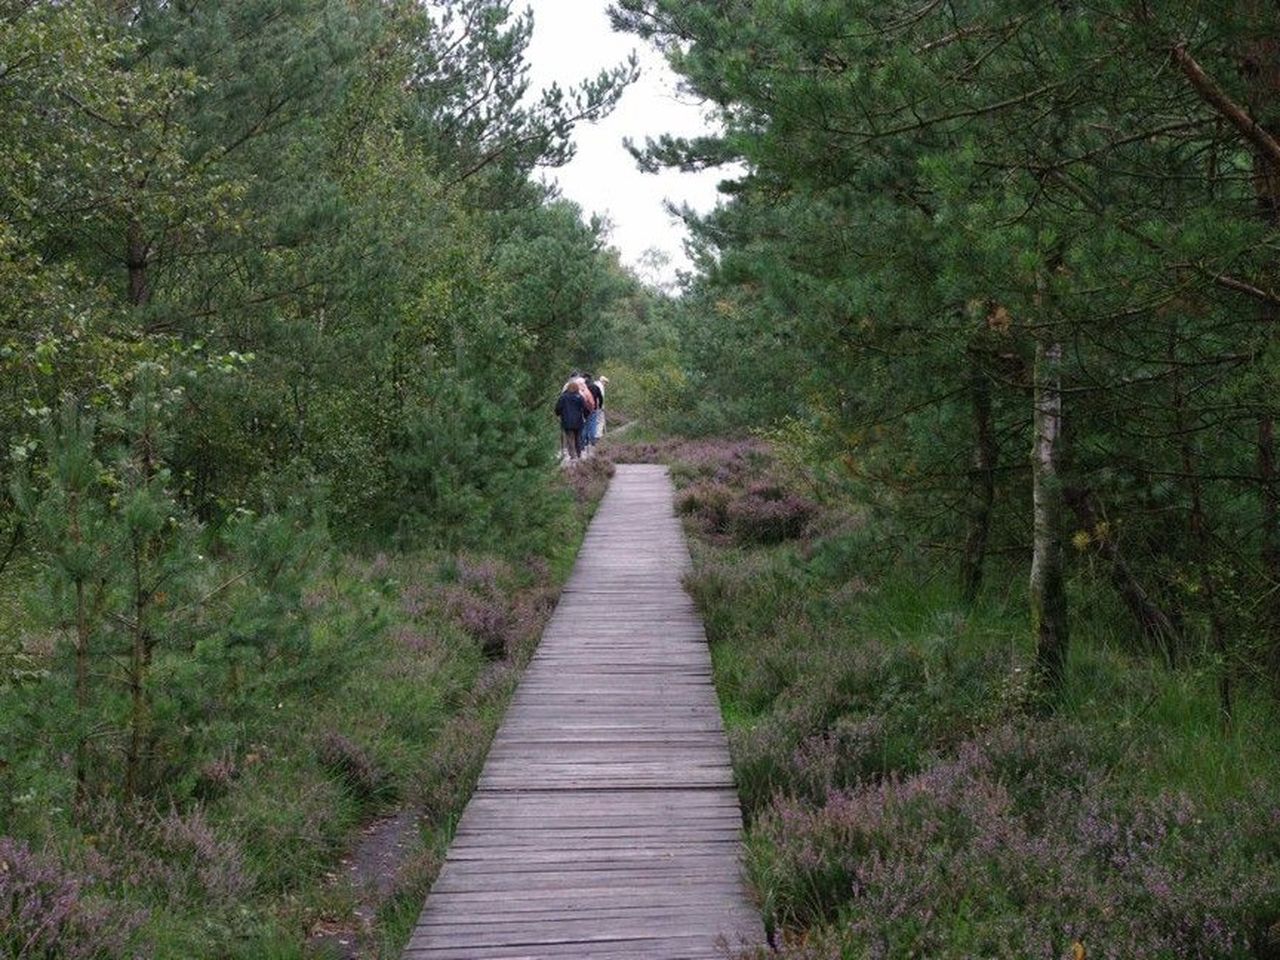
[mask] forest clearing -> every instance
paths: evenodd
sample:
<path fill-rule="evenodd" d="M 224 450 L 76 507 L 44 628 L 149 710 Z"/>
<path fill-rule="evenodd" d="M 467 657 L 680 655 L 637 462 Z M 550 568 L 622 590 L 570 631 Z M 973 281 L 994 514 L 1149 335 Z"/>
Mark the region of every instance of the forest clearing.
<path fill-rule="evenodd" d="M 182 3 L 0 0 L 0 959 L 327 960 L 498 956 L 1266 960 L 1280 953 L 1280 12 L 1269 0 L 582 0 L 580 29 L 557 49 L 636 48 L 570 85 L 535 83 L 535 27 L 553 0 L 196 0 Z M 647 203 L 618 177 L 616 212 L 569 199 L 583 179 L 615 177 L 582 149 L 588 131 L 634 121 L 623 162 L 654 177 L 716 176 L 715 205 L 666 204 L 683 256 L 629 247 L 628 203 Z M 676 92 L 642 125 L 636 92 L 660 73 Z M 696 135 L 675 130 L 677 100 L 701 117 Z"/>

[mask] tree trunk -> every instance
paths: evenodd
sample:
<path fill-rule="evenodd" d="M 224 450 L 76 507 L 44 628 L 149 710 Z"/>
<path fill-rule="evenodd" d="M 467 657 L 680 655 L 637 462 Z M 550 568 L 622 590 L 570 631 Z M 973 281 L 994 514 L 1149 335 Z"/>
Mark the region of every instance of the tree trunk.
<path fill-rule="evenodd" d="M 136 798 L 140 789 L 143 748 L 146 738 L 147 714 L 147 673 L 150 659 L 145 622 L 147 602 L 142 580 L 144 545 L 135 535 L 133 546 L 133 580 L 134 604 L 129 663 L 129 686 L 130 708 L 129 734 L 126 755 L 124 797 L 126 804 Z"/>
<path fill-rule="evenodd" d="M 1048 693 L 1060 688 L 1064 680 L 1068 649 L 1068 612 L 1065 588 L 1063 526 L 1064 502 L 1060 474 L 1063 417 L 1061 384 L 1063 349 L 1061 343 L 1053 339 L 1037 339 L 1034 375 L 1034 442 L 1032 458 L 1033 494 L 1033 555 L 1030 579 L 1030 601 L 1037 673 L 1042 685 Z"/>
<path fill-rule="evenodd" d="M 1174 620 L 1153 598 L 1129 566 L 1113 538 L 1108 534 L 1100 531 L 1100 518 L 1091 491 L 1081 487 L 1065 487 L 1064 498 L 1082 528 L 1090 532 L 1092 542 L 1097 553 L 1107 561 L 1110 578 L 1119 595 L 1137 622 L 1146 640 L 1162 652 L 1168 661 L 1172 662 L 1180 645 L 1180 632 Z"/>
<path fill-rule="evenodd" d="M 127 296 L 129 305 L 136 307 L 143 306 L 149 302 L 151 296 L 148 273 L 149 259 L 149 251 L 140 221 L 132 217 L 128 223 L 126 239 L 126 263 L 128 282 Z"/>
<path fill-rule="evenodd" d="M 970 349 L 969 356 L 971 366 L 969 391 L 974 425 L 974 446 L 969 474 L 969 501 L 967 513 L 968 526 L 961 563 L 961 582 L 963 597 L 967 604 L 975 600 L 981 585 L 993 509 L 998 450 L 995 433 L 991 392 L 991 383 L 978 352 Z"/>
<path fill-rule="evenodd" d="M 84 801 L 87 791 L 87 740 L 84 727 L 87 718 L 89 673 L 88 668 L 89 646 L 89 621 L 85 579 L 82 572 L 78 570 L 75 574 L 75 638 L 74 642 L 76 723 L 78 727 L 76 741 L 75 754 L 76 800 Z M 80 498 L 78 493 L 72 492 L 68 498 L 67 507 L 69 540 L 78 547 L 83 541 L 83 533 L 80 523 Z"/>
<path fill-rule="evenodd" d="M 1204 508 L 1203 485 L 1199 472 L 1196 453 L 1192 440 L 1192 426 L 1187 415 L 1186 398 L 1179 365 L 1171 364 L 1174 371 L 1173 385 L 1174 425 L 1178 435 L 1181 469 L 1185 479 L 1189 501 L 1189 529 L 1196 552 L 1199 586 L 1208 614 L 1212 649 L 1221 661 L 1218 680 L 1219 707 L 1224 723 L 1229 723 L 1233 713 L 1232 672 L 1226 627 L 1219 602 L 1217 576 L 1211 566 L 1212 540 L 1208 518 Z M 1173 343 L 1171 339 L 1169 360 L 1175 360 Z"/>
<path fill-rule="evenodd" d="M 1190 531 L 1199 556 L 1204 603 L 1208 609 L 1208 629 L 1213 650 L 1221 660 L 1219 676 L 1217 680 L 1217 702 L 1222 713 L 1222 721 L 1230 723 L 1233 710 L 1231 703 L 1231 661 L 1225 624 L 1222 620 L 1222 610 L 1217 599 L 1217 576 L 1210 565 L 1213 552 L 1207 517 L 1204 513 L 1204 499 L 1203 490 L 1190 440 L 1181 421 L 1181 398 L 1178 404 L 1183 473 L 1187 478 L 1187 491 L 1190 496 Z"/>
<path fill-rule="evenodd" d="M 1265 579 L 1262 629 L 1267 642 L 1267 655 L 1273 682 L 1280 686 L 1280 478 L 1276 477 L 1275 410 L 1272 399 L 1277 385 L 1269 377 L 1258 419 L 1257 438 L 1261 532 L 1261 563 Z M 1249 111 L 1256 124 L 1273 139 L 1280 138 L 1280 32 L 1277 28 L 1275 4 L 1270 0 L 1252 0 L 1249 19 L 1257 34 L 1244 48 L 1241 70 L 1247 82 Z M 1280 164 L 1273 153 L 1255 146 L 1253 154 L 1253 181 L 1259 216 L 1273 230 L 1280 226 Z M 1264 302 L 1261 308 L 1261 329 L 1271 340 L 1271 350 L 1263 354 L 1265 364 L 1277 347 L 1277 331 L 1280 326 L 1280 310 L 1274 303 Z M 1268 288 L 1277 281 L 1276 270 L 1263 278 Z"/>
<path fill-rule="evenodd" d="M 87 717 L 88 703 L 88 678 L 89 634 L 85 582 L 78 578 L 75 584 L 76 606 L 75 677 L 75 699 L 77 714 L 76 723 L 81 726 L 77 734 L 75 756 L 76 799 L 83 802 L 87 793 L 87 739 L 83 727 Z"/>
<path fill-rule="evenodd" d="M 1264 636 L 1267 640 L 1267 652 L 1269 672 L 1273 685 L 1280 691 L 1280 479 L 1277 474 L 1274 419 L 1269 410 L 1262 412 L 1258 424 L 1257 460 L 1259 473 L 1261 520 L 1261 560 L 1264 578 L 1263 593 L 1266 598 L 1262 612 Z M 1274 324 L 1278 318 L 1272 318 Z"/>

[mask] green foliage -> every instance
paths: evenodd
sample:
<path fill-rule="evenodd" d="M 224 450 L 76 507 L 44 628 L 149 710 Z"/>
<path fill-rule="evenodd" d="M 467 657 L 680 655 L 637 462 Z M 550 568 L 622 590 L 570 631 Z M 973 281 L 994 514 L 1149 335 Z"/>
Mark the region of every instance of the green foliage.
<path fill-rule="evenodd" d="M 547 418 L 543 411 L 527 412 L 521 410 L 515 385 L 495 382 L 481 387 L 452 379 L 441 384 L 425 408 L 405 416 L 390 458 L 398 489 L 396 522 L 399 536 L 408 543 L 434 543 L 448 547 L 494 547 L 503 543 L 515 551 L 544 552 L 547 536 L 561 530 L 568 505 L 563 493 L 551 484 L 554 450 L 547 438 Z"/>
<path fill-rule="evenodd" d="M 853 0 L 737 3 L 617 0 L 614 23 L 658 44 L 688 87 L 715 105 L 722 132 L 688 139 L 660 137 L 636 152 L 649 167 L 730 164 L 725 203 L 692 223 L 697 267 L 672 322 L 679 342 L 682 392 L 663 425 L 689 435 L 807 424 L 803 458 L 868 506 L 893 515 L 908 540 L 953 548 L 970 595 L 989 556 L 1036 551 L 1041 560 L 1077 550 L 1068 559 L 1116 587 L 1135 626 L 1134 648 L 1160 648 L 1182 663 L 1218 664 L 1224 716 L 1230 713 L 1233 678 L 1275 678 L 1280 646 L 1280 481 L 1276 472 L 1275 242 L 1280 225 L 1279 45 L 1274 22 L 1253 3 L 1167 3 L 1135 12 L 1124 5 L 973 3 L 939 5 Z M 1034 422 L 1033 396 L 1061 400 L 1062 416 L 1050 426 Z M 1034 439 L 1049 435 L 1053 469 L 1026 460 Z M 1045 598 L 1044 610 L 1061 611 L 1061 594 Z"/>

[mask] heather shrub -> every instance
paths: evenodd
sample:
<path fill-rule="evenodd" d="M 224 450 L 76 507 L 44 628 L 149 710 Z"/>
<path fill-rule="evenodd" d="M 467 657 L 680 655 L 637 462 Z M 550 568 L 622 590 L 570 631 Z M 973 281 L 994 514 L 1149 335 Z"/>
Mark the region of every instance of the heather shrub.
<path fill-rule="evenodd" d="M 415 791 L 415 800 L 429 820 L 443 818 L 460 809 L 470 795 L 483 764 L 497 721 L 485 716 L 483 711 L 473 708 L 461 712 L 452 718 L 441 733 L 427 761 L 423 774 Z M 489 669 L 497 676 L 505 675 L 504 665 L 494 664 Z M 493 694 L 495 687 L 489 686 L 486 691 Z"/>
<path fill-rule="evenodd" d="M 201 765 L 197 772 L 193 789 L 193 795 L 202 802 L 214 801 L 226 795 L 239 773 L 239 767 L 233 755 L 224 754 Z"/>
<path fill-rule="evenodd" d="M 316 744 L 316 757 L 321 766 L 327 771 L 360 802 L 367 804 L 381 802 L 391 799 L 395 793 L 395 786 L 390 776 L 380 769 L 369 752 L 349 737 L 328 729 L 320 735 Z"/>
<path fill-rule="evenodd" d="M 767 446 L 756 440 L 702 439 L 682 442 L 674 447 L 669 455 L 672 460 L 672 475 L 679 482 L 699 480 L 711 480 L 721 484 L 740 486 L 769 463 L 770 457 Z"/>
<path fill-rule="evenodd" d="M 734 494 L 731 488 L 725 484 L 710 480 L 700 480 L 682 489 L 677 497 L 676 508 L 680 515 L 692 517 L 707 533 L 726 533 L 729 527 L 731 506 L 734 500 Z"/>
<path fill-rule="evenodd" d="M 791 787 L 797 793 L 817 803 L 836 790 L 851 788 L 883 772 L 886 725 L 884 718 L 875 716 L 860 718 L 846 716 L 838 719 L 827 729 L 804 738 L 794 749 L 791 762 Z"/>
<path fill-rule="evenodd" d="M 610 442 L 607 449 L 613 463 L 665 463 L 669 465 L 673 479 L 682 487 L 703 480 L 733 486 L 741 486 L 771 462 L 770 450 L 766 444 L 754 439 L 703 438 L 699 439 L 666 438 L 659 440 L 628 440 L 624 442 Z"/>
<path fill-rule="evenodd" d="M 511 612 L 504 598 L 480 594 L 467 590 L 457 590 L 450 593 L 446 608 L 459 627 L 467 634 L 477 640 L 484 655 L 491 659 L 499 659 L 505 655 L 508 639 L 512 630 Z"/>
<path fill-rule="evenodd" d="M 539 573 L 545 574 L 545 566 L 517 571 L 506 563 L 462 557 L 453 561 L 443 571 L 449 581 L 436 589 L 429 608 L 442 613 L 465 634 L 475 640 L 485 657 L 494 660 L 506 657 L 532 634 L 540 633 L 545 592 L 540 586 Z M 543 599 L 534 600 L 530 597 L 540 595 Z"/>
<path fill-rule="evenodd" d="M 803 573 L 783 558 L 737 549 L 728 549 L 713 554 L 695 547 L 695 570 L 685 578 L 685 585 L 699 605 L 714 653 L 717 647 L 732 646 L 754 651 L 757 644 L 769 644 L 777 632 L 778 625 L 803 612 L 803 603 L 807 595 Z"/>
<path fill-rule="evenodd" d="M 203 808 L 197 807 L 185 813 L 173 808 L 161 818 L 148 824 L 147 828 L 153 839 L 151 845 L 155 859 L 163 869 L 163 890 L 173 904 L 200 902 L 214 909 L 236 906 L 251 889 L 253 881 L 247 869 L 243 851 L 236 842 L 211 824 Z"/>
<path fill-rule="evenodd" d="M 772 922 L 783 930 L 825 923 L 844 955 L 923 956 L 1063 957 L 1077 941 L 1094 957 L 1245 957 L 1261 945 L 1280 902 L 1280 872 L 1241 836 L 1240 826 L 1273 817 L 1278 794 L 1274 785 L 1264 788 L 1266 796 L 1215 819 L 1184 796 L 1130 797 L 1119 792 L 1080 755 L 1075 732 L 1004 726 L 918 774 L 886 777 L 833 793 L 819 806 L 783 796 L 757 822 L 751 841 L 751 861 Z M 1022 780 L 1005 779 L 1020 766 Z"/>
<path fill-rule="evenodd" d="M 739 471 L 709 457 L 677 467 L 682 512 L 696 519 L 695 569 L 686 581 L 706 622 L 740 796 L 747 816 L 750 872 L 783 956 L 806 960 L 884 957 L 1042 957 L 1187 958 L 1280 956 L 1280 797 L 1270 703 L 1242 695 L 1237 710 L 1250 732 L 1225 736 L 1207 678 L 1137 663 L 1092 620 L 1080 618 L 1069 687 L 1052 718 L 1034 711 L 1021 589 L 1002 594 L 996 561 L 981 603 L 961 603 L 950 570 L 943 576 L 902 541 L 897 523 L 824 495 L 818 510 L 766 456 Z M 793 498 L 805 504 L 773 530 L 762 511 Z M 710 490 L 726 500 L 723 530 L 702 521 Z M 1116 612 L 1106 608 L 1097 623 L 1113 624 Z"/>
<path fill-rule="evenodd" d="M 14 960 L 112 960 L 142 953 L 135 943 L 136 954 L 129 949 L 136 931 L 146 918 L 142 911 L 123 909 L 89 893 L 95 877 L 71 872 L 50 856 L 33 852 L 26 843 L 9 837 L 0 837 L 0 956 Z"/>
<path fill-rule="evenodd" d="M 598 452 L 591 456 L 578 460 L 565 468 L 565 481 L 579 505 L 595 504 L 603 495 L 616 471 L 615 463 L 607 452 Z"/>
<path fill-rule="evenodd" d="M 753 816 L 778 794 L 821 802 L 831 790 L 846 787 L 889 772 L 914 770 L 919 766 L 918 719 L 909 702 L 892 700 L 894 670 L 905 662 L 888 656 L 875 645 L 847 650 L 810 650 L 813 659 L 806 663 L 801 645 L 773 644 L 758 660 L 749 681 L 759 687 L 761 672 L 780 688 L 766 711 L 749 721 L 731 725 L 728 736 L 740 794 L 747 817 Z M 785 660 L 785 667 L 769 668 Z M 854 712 L 861 705 L 867 712 Z M 782 680 L 789 673 L 791 682 Z"/>
<path fill-rule="evenodd" d="M 466 588 L 475 592 L 492 595 L 500 591 L 502 582 L 511 579 L 511 569 L 508 564 L 492 557 L 478 557 L 470 555 L 461 555 L 454 559 L 454 576 L 457 582 Z"/>
<path fill-rule="evenodd" d="M 641 441 L 629 439 L 625 442 L 610 439 L 606 439 L 608 454 L 613 463 L 618 464 L 640 463 L 645 464 L 670 462 L 671 452 L 675 446 L 674 442 L 669 441 L 661 443 L 652 441 Z"/>
<path fill-rule="evenodd" d="M 788 761 L 796 746 L 796 734 L 787 727 L 785 718 L 771 715 L 757 722 L 731 727 L 728 732 L 730 750 L 740 797 L 745 813 L 749 819 L 769 803 L 777 792 L 790 786 L 790 765 Z"/>

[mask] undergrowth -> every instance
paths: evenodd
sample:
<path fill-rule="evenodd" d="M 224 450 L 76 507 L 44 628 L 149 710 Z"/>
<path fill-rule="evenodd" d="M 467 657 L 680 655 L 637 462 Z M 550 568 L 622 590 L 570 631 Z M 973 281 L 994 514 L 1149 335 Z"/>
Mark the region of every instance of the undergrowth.
<path fill-rule="evenodd" d="M 55 733 L 42 727 L 49 702 L 66 702 L 62 640 L 14 612 L 6 627 L 20 639 L 0 691 L 0 883 L 0 957 L 93 960 L 126 957 L 286 960 L 327 955 L 308 940 L 326 926 L 350 927 L 373 945 L 368 955 L 399 957 L 482 765 L 489 742 L 572 564 L 582 531 L 613 470 L 605 456 L 557 480 L 565 510 L 556 546 L 547 556 L 436 552 L 352 556 L 335 552 L 312 573 L 289 616 L 306 625 L 303 663 L 244 662 L 233 710 L 182 674 L 184 660 L 157 660 L 155 672 L 182 686 L 184 698 L 210 698 L 204 726 L 184 731 L 184 752 L 171 757 L 172 774 L 161 788 L 129 805 L 104 796 L 75 799 L 70 758 L 46 750 Z M 379 903 L 373 930 L 362 931 L 353 914 L 360 892 L 334 879 L 336 864 L 367 822 L 401 808 L 415 811 L 422 830 Z"/>
<path fill-rule="evenodd" d="M 667 459 L 679 484 L 678 505 L 694 538 L 695 570 L 688 582 L 705 620 L 747 827 L 749 871 L 775 948 L 790 958 L 937 957 L 1149 958 L 1280 957 L 1280 732 L 1274 700 L 1265 689 L 1242 689 L 1233 727 L 1219 722 L 1212 662 L 1169 667 L 1148 657 L 1100 584 L 1081 571 L 1072 584 L 1076 617 L 1068 686 L 1047 712 L 1033 690 L 1023 584 L 993 564 L 978 602 L 964 604 L 949 572 L 906 551 L 884 549 L 897 533 L 853 504 L 832 497 L 757 441 L 636 443 L 618 459 Z"/>

